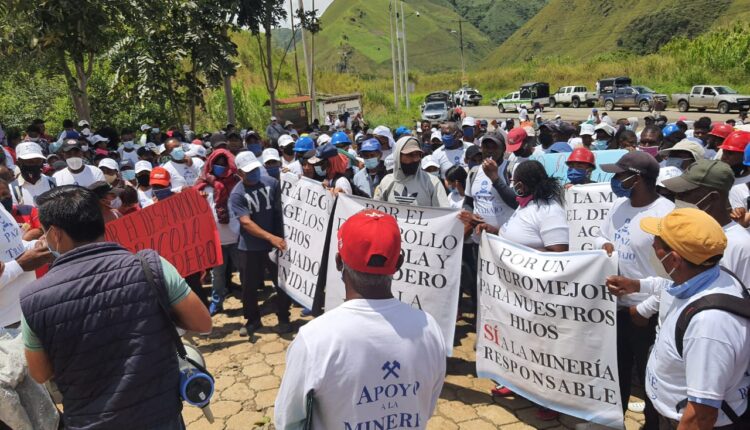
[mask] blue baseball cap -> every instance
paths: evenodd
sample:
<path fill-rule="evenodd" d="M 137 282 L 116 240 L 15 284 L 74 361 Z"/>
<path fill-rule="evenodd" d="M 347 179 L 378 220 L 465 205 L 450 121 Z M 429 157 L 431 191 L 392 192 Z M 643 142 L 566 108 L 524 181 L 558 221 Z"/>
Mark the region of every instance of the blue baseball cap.
<path fill-rule="evenodd" d="M 401 137 L 405 135 L 411 135 L 411 130 L 405 126 L 400 126 L 395 130 L 394 134 L 394 138 L 397 140 Z"/>
<path fill-rule="evenodd" d="M 557 142 L 550 146 L 548 150 L 548 153 L 567 153 L 572 152 L 572 149 L 569 144 L 568 144 L 564 142 Z"/>
<path fill-rule="evenodd" d="M 304 136 L 299 138 L 294 145 L 294 152 L 299 152 L 303 153 L 314 149 L 314 143 L 312 139 L 308 136 Z"/>
<path fill-rule="evenodd" d="M 382 148 L 380 143 L 376 138 L 367 139 L 361 143 L 359 148 L 359 152 L 368 152 L 381 151 Z"/>
<path fill-rule="evenodd" d="M 314 165 L 319 163 L 324 160 L 334 157 L 339 153 L 337 148 L 329 143 L 324 144 L 316 149 L 315 156 L 309 159 L 308 163 Z"/>

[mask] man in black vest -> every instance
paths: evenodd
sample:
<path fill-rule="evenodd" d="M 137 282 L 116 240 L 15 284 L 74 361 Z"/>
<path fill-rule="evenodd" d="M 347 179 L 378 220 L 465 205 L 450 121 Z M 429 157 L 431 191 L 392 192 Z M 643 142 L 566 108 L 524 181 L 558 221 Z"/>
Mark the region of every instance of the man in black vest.
<path fill-rule="evenodd" d="M 148 284 L 139 258 L 117 244 L 104 241 L 104 223 L 96 196 L 84 187 L 62 186 L 44 193 L 36 199 L 48 248 L 56 258 L 47 274 L 30 285 L 21 293 L 22 329 L 30 375 L 40 383 L 51 379 L 55 381 L 63 397 L 65 429 L 131 429 L 168 430 L 185 428 L 180 415 L 182 406 L 179 394 L 179 369 L 173 337 L 173 324 L 160 309 L 159 300 L 170 305 L 173 322 L 185 330 L 204 332 L 211 331 L 211 320 L 207 310 L 170 263 L 151 250 L 139 253 L 151 267 L 156 285 Z"/>

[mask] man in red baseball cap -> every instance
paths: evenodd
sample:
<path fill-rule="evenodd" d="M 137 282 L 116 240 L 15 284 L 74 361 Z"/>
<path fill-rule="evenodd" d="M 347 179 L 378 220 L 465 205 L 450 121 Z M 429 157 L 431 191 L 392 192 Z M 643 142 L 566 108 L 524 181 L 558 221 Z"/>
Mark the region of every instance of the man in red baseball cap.
<path fill-rule="evenodd" d="M 521 163 L 527 160 L 533 155 L 538 155 L 540 156 L 544 154 L 542 147 L 537 145 L 537 139 L 532 127 L 517 127 L 512 129 L 508 132 L 506 152 L 510 153 L 504 174 L 507 182 L 510 182 L 515 168 Z"/>
<path fill-rule="evenodd" d="M 734 131 L 727 136 L 720 148 L 722 150 L 721 161 L 728 164 L 732 169 L 735 175 L 735 184 L 731 190 L 729 196 L 730 204 L 733 209 L 740 208 L 746 208 L 750 197 L 750 189 L 747 187 L 750 182 L 750 167 L 744 165 L 744 154 L 745 150 L 750 144 L 750 132 L 744 131 Z"/>
<path fill-rule="evenodd" d="M 287 351 L 286 369 L 275 405 L 275 424 L 278 429 L 302 428 L 310 409 L 312 417 L 312 428 L 321 429 L 346 428 L 363 428 L 375 423 L 396 421 L 402 427 L 425 428 L 441 392 L 446 370 L 445 345 L 439 326 L 431 316 L 394 298 L 391 291 L 392 275 L 398 271 L 402 263 L 400 228 L 392 216 L 376 210 L 365 210 L 349 218 L 339 229 L 336 265 L 341 272 L 346 291 L 346 302 L 303 326 Z M 398 396 L 385 410 L 381 393 L 389 386 L 400 386 Z"/>

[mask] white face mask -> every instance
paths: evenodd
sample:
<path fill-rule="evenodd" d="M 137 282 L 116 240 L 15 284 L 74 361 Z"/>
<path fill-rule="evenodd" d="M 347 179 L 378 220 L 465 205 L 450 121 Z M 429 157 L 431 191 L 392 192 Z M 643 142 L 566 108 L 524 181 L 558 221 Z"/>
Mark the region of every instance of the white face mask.
<path fill-rule="evenodd" d="M 131 141 L 127 141 L 123 142 L 123 147 L 126 149 L 133 149 L 134 145 L 134 141 L 130 140 Z"/>
<path fill-rule="evenodd" d="M 700 205 L 703 201 L 714 193 L 718 193 L 716 191 L 712 191 L 709 193 L 694 204 L 683 200 L 677 199 L 674 201 L 676 209 L 686 208 L 690 208 L 705 211 L 705 209 L 701 208 Z"/>
<path fill-rule="evenodd" d="M 79 157 L 73 157 L 65 160 L 67 165 L 69 169 L 76 171 L 82 168 L 83 166 L 83 159 Z"/>
<path fill-rule="evenodd" d="M 671 252 L 667 253 L 663 258 L 659 259 L 653 250 L 649 257 L 650 264 L 656 273 L 656 276 L 666 279 L 671 280 L 671 276 L 675 269 L 674 267 L 670 272 L 667 272 L 663 265 L 663 261 L 671 254 Z"/>
<path fill-rule="evenodd" d="M 83 145 L 82 144 L 81 149 L 83 152 L 87 152 L 89 150 L 89 146 L 87 145 Z"/>
<path fill-rule="evenodd" d="M 122 206 L 122 202 L 119 196 L 109 202 L 109 207 L 112 209 L 118 209 Z"/>

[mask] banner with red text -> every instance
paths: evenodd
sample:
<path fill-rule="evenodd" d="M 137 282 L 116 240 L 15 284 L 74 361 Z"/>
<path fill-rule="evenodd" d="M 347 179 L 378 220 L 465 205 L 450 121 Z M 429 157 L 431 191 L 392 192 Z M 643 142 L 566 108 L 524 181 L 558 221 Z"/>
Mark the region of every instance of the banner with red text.
<path fill-rule="evenodd" d="M 328 275 L 326 288 L 325 307 L 327 312 L 345 301 L 345 289 L 341 277 L 336 275 L 335 255 L 337 248 L 338 229 L 346 219 L 364 209 L 376 209 L 395 216 L 401 230 L 404 263 L 393 277 L 392 290 L 394 297 L 432 315 L 440 326 L 444 337 L 447 357 L 452 354 L 453 342 L 460 289 L 460 280 L 463 239 L 463 225 L 457 218 L 458 210 L 395 204 L 339 194 L 334 215 L 329 243 Z"/>
<path fill-rule="evenodd" d="M 519 395 L 548 408 L 589 421 L 616 428 L 623 428 L 623 420 L 618 381 L 616 333 L 616 299 L 607 290 L 605 278 L 617 272 L 617 257 L 608 257 L 604 251 L 542 252 L 518 245 L 494 235 L 484 234 L 480 245 L 479 262 L 477 338 L 477 375 L 501 383 Z"/>

